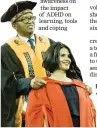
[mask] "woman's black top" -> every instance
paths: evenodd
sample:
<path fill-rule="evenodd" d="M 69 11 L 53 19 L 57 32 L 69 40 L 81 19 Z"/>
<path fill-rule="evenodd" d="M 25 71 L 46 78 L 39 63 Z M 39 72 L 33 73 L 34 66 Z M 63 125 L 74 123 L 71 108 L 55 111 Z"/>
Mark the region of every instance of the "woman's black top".
<path fill-rule="evenodd" d="M 79 103 L 79 98 L 76 86 L 72 84 L 68 84 L 70 85 L 60 85 L 61 88 L 64 94 L 64 95 L 66 98 L 68 105 L 71 115 L 73 122 L 74 127 L 80 127 L 80 118 Z"/>

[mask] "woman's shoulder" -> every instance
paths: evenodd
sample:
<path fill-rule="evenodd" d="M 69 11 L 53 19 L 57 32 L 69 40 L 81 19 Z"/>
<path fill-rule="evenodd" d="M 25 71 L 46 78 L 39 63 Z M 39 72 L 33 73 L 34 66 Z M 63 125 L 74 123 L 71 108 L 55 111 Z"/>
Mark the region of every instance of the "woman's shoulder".
<path fill-rule="evenodd" d="M 73 82 L 74 84 L 85 88 L 85 83 L 79 80 L 75 79 L 73 79 Z"/>

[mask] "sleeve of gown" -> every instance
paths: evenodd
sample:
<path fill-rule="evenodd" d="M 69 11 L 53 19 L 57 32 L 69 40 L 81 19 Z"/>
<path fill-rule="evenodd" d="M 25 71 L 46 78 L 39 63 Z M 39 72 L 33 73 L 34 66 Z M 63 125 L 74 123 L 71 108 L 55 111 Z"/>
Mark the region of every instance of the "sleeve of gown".
<path fill-rule="evenodd" d="M 7 98 L 9 102 L 13 97 L 11 96 L 13 95 L 15 97 L 16 88 L 14 82 L 15 84 L 15 80 L 11 71 L 7 70 L 6 66 L 1 56 L 1 90 L 3 94 L 4 96 L 5 94 L 5 98 Z M 8 98 L 7 96 L 8 93 Z"/>
<path fill-rule="evenodd" d="M 27 78 L 24 78 L 24 75 L 22 67 L 18 59 L 15 54 L 9 46 L 7 44 L 1 47 L 1 126 L 4 127 L 10 127 L 14 126 L 14 122 L 16 106 L 16 96 L 20 96 L 17 94 L 24 94 L 28 93 L 29 88 L 30 88 L 29 84 L 31 79 Z M 14 78 L 13 71 L 16 74 L 17 80 Z"/>
<path fill-rule="evenodd" d="M 18 81 L 17 79 L 15 83 L 16 87 L 16 91 L 17 95 L 21 95 L 22 94 L 23 95 L 27 95 L 29 92 L 31 88 L 30 83 L 30 82 L 32 78 L 19 78 Z"/>
<path fill-rule="evenodd" d="M 1 66 L 1 126 L 4 127 L 10 127 L 14 126 L 14 120 L 15 116 L 14 118 L 16 106 L 15 103 L 16 96 L 16 92 L 15 83 L 14 85 L 15 79 L 14 81 L 13 76 L 11 72 L 7 70 L 4 69 L 5 66 L 3 62 L 2 62 L 3 64 Z"/>
<path fill-rule="evenodd" d="M 23 68 L 19 60 L 13 51 L 7 43 L 5 46 L 1 47 L 1 58 L 2 68 L 4 72 L 3 73 L 6 78 L 6 79 L 7 83 L 9 81 L 11 82 L 13 81 L 8 79 L 10 78 L 5 75 L 6 73 L 6 72 L 11 74 L 12 77 L 14 81 L 14 86 L 16 86 L 15 89 L 16 87 L 15 91 L 17 96 L 21 95 L 25 95 L 28 94 L 31 87 L 30 86 L 30 82 L 32 78 L 25 78 Z M 16 79 L 14 78 L 13 71 L 16 77 Z M 7 84 L 6 82 L 5 86 L 6 88 Z"/>

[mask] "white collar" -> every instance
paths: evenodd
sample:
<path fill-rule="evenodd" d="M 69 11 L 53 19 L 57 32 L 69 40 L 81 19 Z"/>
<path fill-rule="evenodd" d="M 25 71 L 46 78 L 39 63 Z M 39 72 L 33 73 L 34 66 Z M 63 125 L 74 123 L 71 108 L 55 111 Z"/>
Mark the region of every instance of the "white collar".
<path fill-rule="evenodd" d="M 28 41 L 29 38 L 22 36 L 18 34 L 18 36 L 28 44 L 30 45 Z M 34 40 L 33 44 L 35 47 L 35 38 L 34 33 L 31 38 L 32 39 Z"/>

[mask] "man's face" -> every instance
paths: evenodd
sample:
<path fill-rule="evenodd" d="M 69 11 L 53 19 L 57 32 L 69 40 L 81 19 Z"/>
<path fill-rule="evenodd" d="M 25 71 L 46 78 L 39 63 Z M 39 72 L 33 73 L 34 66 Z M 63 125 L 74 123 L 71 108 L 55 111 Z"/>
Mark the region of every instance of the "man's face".
<path fill-rule="evenodd" d="M 16 20 L 15 25 L 16 27 L 15 28 L 19 34 L 24 35 L 33 33 L 35 29 L 35 18 L 32 13 L 27 13 L 25 14 Z"/>

